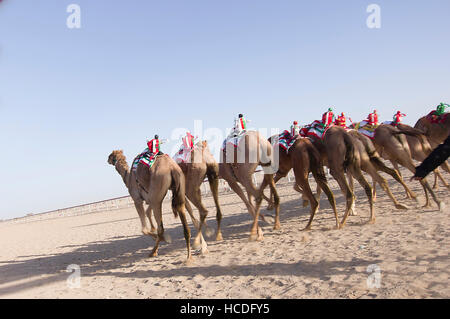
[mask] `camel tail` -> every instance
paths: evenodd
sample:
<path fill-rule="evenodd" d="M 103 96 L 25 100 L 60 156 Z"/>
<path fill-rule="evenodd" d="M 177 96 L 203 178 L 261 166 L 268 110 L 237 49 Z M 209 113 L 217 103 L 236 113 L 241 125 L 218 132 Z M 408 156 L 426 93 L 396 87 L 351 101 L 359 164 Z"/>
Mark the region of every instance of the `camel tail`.
<path fill-rule="evenodd" d="M 356 162 L 355 152 L 355 148 L 352 140 L 349 134 L 344 134 L 344 142 L 346 147 L 346 151 L 345 158 L 343 165 L 344 165 L 344 170 L 347 171 L 347 168 Z"/>
<path fill-rule="evenodd" d="M 171 174 L 172 178 L 172 183 L 171 187 L 172 193 L 172 210 L 173 212 L 175 217 L 179 216 L 178 215 L 178 211 L 183 210 L 184 210 L 185 200 L 185 179 L 184 174 L 180 171 L 182 170 L 172 170 Z"/>

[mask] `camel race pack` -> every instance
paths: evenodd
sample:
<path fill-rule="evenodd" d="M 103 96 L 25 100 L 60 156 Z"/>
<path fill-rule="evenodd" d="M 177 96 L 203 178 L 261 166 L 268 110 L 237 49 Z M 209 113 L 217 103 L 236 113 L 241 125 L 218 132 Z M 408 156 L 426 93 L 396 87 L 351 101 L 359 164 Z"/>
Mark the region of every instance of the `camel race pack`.
<path fill-rule="evenodd" d="M 148 148 L 146 148 L 142 153 L 137 156 L 133 162 L 132 167 L 132 168 L 134 171 L 137 167 L 139 163 L 141 163 L 151 168 L 155 161 L 157 157 L 158 156 L 150 152 Z"/>

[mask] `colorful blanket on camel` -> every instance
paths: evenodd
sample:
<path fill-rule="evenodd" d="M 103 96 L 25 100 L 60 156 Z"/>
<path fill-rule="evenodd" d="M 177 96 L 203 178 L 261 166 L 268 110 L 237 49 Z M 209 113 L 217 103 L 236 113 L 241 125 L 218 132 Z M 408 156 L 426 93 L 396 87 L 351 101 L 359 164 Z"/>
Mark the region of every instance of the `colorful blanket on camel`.
<path fill-rule="evenodd" d="M 180 149 L 173 157 L 174 161 L 177 163 L 191 163 L 191 153 L 193 149 L 194 148 L 185 148 L 183 144 Z"/>
<path fill-rule="evenodd" d="M 233 145 L 236 149 L 239 144 L 240 141 L 247 131 L 245 130 L 241 131 L 238 135 L 231 135 L 227 137 L 224 141 L 222 145 L 222 150 L 226 149 L 227 144 Z"/>
<path fill-rule="evenodd" d="M 354 129 L 361 133 L 362 134 L 370 138 L 371 139 L 373 139 L 375 134 L 375 129 L 380 125 L 372 125 L 368 123 L 368 122 L 364 120 L 364 121 L 357 123 L 355 123 L 355 125 Z"/>
<path fill-rule="evenodd" d="M 441 116 L 436 115 L 436 110 L 434 110 L 430 112 L 426 117 L 427 120 L 434 124 L 443 124 L 446 120 L 450 113 L 444 113 L 440 115 Z"/>
<path fill-rule="evenodd" d="M 132 170 L 135 170 L 137 167 L 139 163 L 141 163 L 151 168 L 154 163 L 156 159 L 159 155 L 151 153 L 147 147 L 145 150 L 134 159 L 132 166 Z"/>
<path fill-rule="evenodd" d="M 323 122 L 318 120 L 315 121 L 309 125 L 304 127 L 303 130 L 306 131 L 306 135 L 309 137 L 313 137 L 322 140 L 327 130 L 335 124 L 332 124 L 328 126 L 324 126 Z"/>
<path fill-rule="evenodd" d="M 284 130 L 280 135 L 279 133 L 279 139 L 277 144 L 281 147 L 288 152 L 290 147 L 294 144 L 297 139 L 300 138 L 300 135 L 294 138 L 288 130 Z"/>

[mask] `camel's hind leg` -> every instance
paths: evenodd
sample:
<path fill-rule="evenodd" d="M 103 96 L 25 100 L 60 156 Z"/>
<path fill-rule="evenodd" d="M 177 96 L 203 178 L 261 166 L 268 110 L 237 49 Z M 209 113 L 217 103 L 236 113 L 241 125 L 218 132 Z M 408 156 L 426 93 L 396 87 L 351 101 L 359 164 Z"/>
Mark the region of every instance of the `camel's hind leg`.
<path fill-rule="evenodd" d="M 280 207 L 280 199 L 278 193 L 276 189 L 275 182 L 272 174 L 265 174 L 264 177 L 264 182 L 268 184 L 272 195 L 273 195 L 275 211 L 275 215 L 274 230 L 277 230 L 281 228 L 280 223 L 279 215 Z M 259 193 L 260 191 L 261 197 L 264 192 L 264 183 L 262 183 L 261 187 Z"/>
<path fill-rule="evenodd" d="M 216 237 L 216 241 L 220 241 L 224 239 L 223 238 L 221 231 L 221 226 L 222 214 L 219 202 L 218 195 L 219 179 L 218 172 L 214 171 L 210 172 L 208 170 L 208 179 L 216 208 L 216 216 L 217 226 Z"/>
<path fill-rule="evenodd" d="M 439 178 L 443 184 L 448 190 L 449 188 L 449 186 L 445 180 L 440 172 L 439 168 L 438 168 L 434 171 L 435 177 L 435 186 L 434 184 L 433 189 L 438 189 L 439 186 L 438 183 L 437 179 Z"/>
<path fill-rule="evenodd" d="M 179 216 L 183 226 L 184 235 L 186 243 L 187 251 L 187 263 L 189 264 L 192 260 L 191 250 L 190 245 L 190 240 L 191 236 L 189 227 L 187 222 L 185 213 L 184 208 L 184 206 L 179 206 L 177 209 Z"/>
<path fill-rule="evenodd" d="M 155 205 L 153 208 L 155 220 L 156 220 L 157 228 L 157 236 L 156 240 L 155 245 L 149 256 L 151 257 L 155 257 L 158 255 L 158 251 L 160 242 L 165 240 L 164 237 L 164 229 L 162 219 L 162 202 L 158 204 L 160 205 Z"/>
<path fill-rule="evenodd" d="M 156 239 L 156 228 L 153 222 L 152 217 L 152 211 L 151 206 L 148 206 L 145 212 L 146 215 L 148 220 L 149 220 L 151 228 L 151 233 L 153 233 Z"/>
<path fill-rule="evenodd" d="M 318 170 L 318 172 L 311 171 L 314 176 L 316 180 L 318 187 L 320 187 L 324 192 L 325 193 L 332 208 L 335 216 L 336 222 L 336 227 L 338 230 L 341 226 L 338 215 L 337 211 L 335 198 L 334 195 L 329 187 L 327 183 L 326 177 L 324 173 L 322 167 L 322 171 Z"/>
<path fill-rule="evenodd" d="M 376 169 L 385 173 L 391 176 L 398 182 L 402 185 L 406 193 L 408 199 L 409 198 L 413 199 L 416 201 L 418 200 L 416 194 L 410 190 L 410 189 L 405 183 L 398 170 L 387 167 L 381 160 L 377 160 L 371 159 L 371 164 L 375 165 Z M 396 163 L 397 167 L 399 166 Z"/>
<path fill-rule="evenodd" d="M 303 192 L 304 195 L 308 198 L 310 205 L 310 209 L 311 211 L 309 220 L 306 226 L 303 230 L 309 230 L 311 229 L 311 225 L 315 215 L 316 214 L 319 207 L 319 204 L 317 200 L 313 194 L 308 181 L 307 178 L 309 173 L 302 171 L 295 166 L 294 167 L 294 171 L 296 183 L 302 188 Z"/>
<path fill-rule="evenodd" d="M 188 212 L 190 216 L 196 230 L 197 230 L 197 234 L 194 240 L 193 247 L 195 249 L 201 249 L 201 253 L 204 254 L 208 253 L 207 244 L 205 239 L 204 238 L 200 229 L 200 224 L 193 214 L 193 210 L 191 205 L 190 204 L 188 199 L 186 199 L 185 204 L 186 209 Z"/>
<path fill-rule="evenodd" d="M 340 228 L 344 227 L 349 214 L 353 206 L 354 202 L 354 195 L 348 184 L 343 171 L 338 171 L 335 169 L 330 169 L 330 173 L 335 179 L 339 185 L 341 189 L 342 192 L 346 198 L 346 210 L 342 220 L 340 224 Z"/>
<path fill-rule="evenodd" d="M 375 221 L 375 215 L 373 203 L 373 193 L 372 189 L 370 185 L 364 177 L 359 167 L 356 167 L 352 168 L 352 175 L 356 178 L 359 183 L 364 189 L 366 194 L 369 201 L 370 211 L 370 218 L 369 223 L 374 223 Z"/>

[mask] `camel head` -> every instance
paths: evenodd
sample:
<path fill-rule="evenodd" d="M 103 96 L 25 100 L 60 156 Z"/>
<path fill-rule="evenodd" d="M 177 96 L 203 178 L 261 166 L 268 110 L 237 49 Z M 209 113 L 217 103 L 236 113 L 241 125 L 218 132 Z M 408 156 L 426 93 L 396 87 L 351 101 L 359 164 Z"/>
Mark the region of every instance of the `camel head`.
<path fill-rule="evenodd" d="M 123 153 L 123 150 L 114 150 L 109 156 L 107 162 L 112 165 L 115 166 L 118 161 L 121 160 L 125 160 L 125 157 Z"/>

